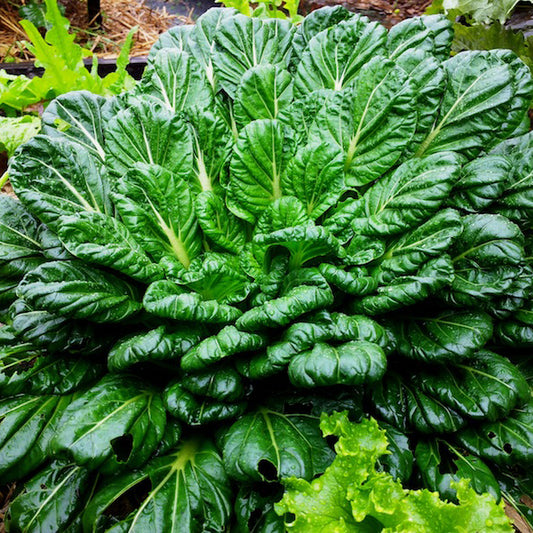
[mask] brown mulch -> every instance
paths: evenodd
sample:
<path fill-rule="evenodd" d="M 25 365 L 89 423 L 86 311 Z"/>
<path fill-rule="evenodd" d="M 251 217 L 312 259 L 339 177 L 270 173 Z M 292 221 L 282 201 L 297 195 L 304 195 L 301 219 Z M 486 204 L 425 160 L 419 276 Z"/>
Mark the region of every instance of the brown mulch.
<path fill-rule="evenodd" d="M 352 11 L 358 11 L 372 19 L 380 22 L 389 27 L 407 18 L 423 14 L 426 8 L 431 4 L 431 0 L 337 0 L 301 0 L 301 11 L 305 14 L 313 10 L 324 6 L 341 5 Z"/>
<path fill-rule="evenodd" d="M 0 533 L 5 533 L 4 516 L 7 511 L 10 504 L 15 491 L 16 486 L 17 485 L 14 483 L 0 487 Z"/>
<path fill-rule="evenodd" d="M 77 32 L 78 36 L 77 41 L 100 56 L 116 56 L 130 29 L 139 26 L 134 38 L 131 56 L 138 56 L 146 55 L 158 36 L 170 27 L 179 23 L 191 23 L 190 17 L 182 17 L 169 14 L 165 8 L 159 9 L 152 9 L 145 5 L 143 0 L 101 0 L 102 18 L 102 31 L 91 28 L 87 19 L 87 3 L 79 0 L 60 0 L 65 7 L 65 16 L 71 21 L 71 31 Z M 20 17 L 15 2 L 1 1 L 0 6 L 0 62 L 7 60 L 30 60 L 31 56 L 21 42 L 26 38 L 24 32 L 19 24 Z M 18 0 L 20 4 L 27 0 Z"/>

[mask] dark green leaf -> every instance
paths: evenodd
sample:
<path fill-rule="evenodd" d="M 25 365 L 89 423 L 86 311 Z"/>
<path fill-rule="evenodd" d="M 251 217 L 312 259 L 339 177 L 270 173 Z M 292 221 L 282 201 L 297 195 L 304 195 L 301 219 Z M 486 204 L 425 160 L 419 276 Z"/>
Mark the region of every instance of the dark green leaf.
<path fill-rule="evenodd" d="M 189 267 L 191 261 L 201 252 L 201 237 L 194 211 L 194 201 L 187 182 L 159 165 L 135 164 L 116 184 L 116 193 L 114 197 L 121 218 L 137 242 L 158 261 L 165 256 L 177 259 L 185 268 Z"/>
<path fill-rule="evenodd" d="M 204 531 L 222 531 L 227 527 L 231 513 L 232 492 L 221 458 L 213 444 L 208 439 L 182 441 L 177 448 L 167 455 L 153 459 L 141 469 L 114 478 L 102 484 L 86 509 L 83 518 L 84 531 L 104 530 L 113 533 L 128 531 L 132 533 L 176 533 L 181 532 L 200 533 Z M 128 513 L 127 517 L 117 522 L 108 516 L 111 509 L 129 504 L 128 491 L 138 487 L 142 491 L 147 482 L 149 487 L 148 493 L 144 492 L 139 506 Z"/>
<path fill-rule="evenodd" d="M 200 294 L 193 292 L 188 292 L 172 281 L 159 281 L 151 284 L 146 291 L 143 301 L 143 305 L 147 311 L 159 317 L 203 323 L 229 323 L 235 321 L 243 314 L 240 310 L 230 305 L 220 303 L 215 300 L 205 300 Z"/>
<path fill-rule="evenodd" d="M 60 261 L 56 262 L 45 263 L 27 275 L 18 287 L 17 294 L 29 303 L 35 310 L 45 310 L 63 316 L 80 319 L 88 319 L 95 322 L 118 322 L 138 312 L 141 308 L 136 290 L 121 279 L 109 273 L 86 266 L 83 262 L 73 261 Z"/>
<path fill-rule="evenodd" d="M 399 340 L 397 348 L 401 354 L 411 358 L 431 362 L 438 362 L 457 361 L 470 357 L 487 343 L 492 336 L 493 331 L 491 317 L 485 313 L 473 311 L 447 311 L 434 315 L 418 317 L 407 320 L 402 320 L 399 332 L 397 336 Z"/>
<path fill-rule="evenodd" d="M 289 377 L 294 386 L 312 388 L 318 386 L 343 385 L 355 386 L 375 382 L 383 376 L 386 368 L 386 358 L 383 351 L 378 345 L 365 341 L 352 341 L 337 346 L 333 346 L 323 343 L 316 343 L 312 350 L 299 353 L 292 358 L 288 368 Z"/>
<path fill-rule="evenodd" d="M 184 370 L 198 370 L 215 363 L 227 357 L 244 352 L 254 352 L 264 347 L 267 342 L 266 336 L 252 333 L 248 333 L 240 331 L 233 326 L 226 326 L 217 334 L 204 340 L 189 350 L 182 359 L 181 366 Z"/>
<path fill-rule="evenodd" d="M 320 434 L 318 418 L 309 415 L 285 414 L 262 407 L 254 413 L 244 416 L 224 432 L 221 439 L 225 468 L 230 477 L 241 482 L 283 479 L 289 477 L 301 477 L 311 479 L 317 474 L 323 472 L 331 461 L 333 453 L 325 443 Z"/>
<path fill-rule="evenodd" d="M 94 386 L 77 397 L 65 410 L 60 424 L 56 431 L 51 448 L 56 455 L 65 455 L 72 458 L 78 465 L 93 469 L 97 468 L 102 472 L 113 472 L 125 466 L 132 468 L 141 466 L 151 455 L 161 440 L 166 422 L 165 410 L 160 396 L 137 380 L 117 375 L 107 375 Z"/>
<path fill-rule="evenodd" d="M 180 357 L 198 343 L 201 338 L 200 331 L 190 327 L 175 328 L 170 326 L 161 326 L 145 333 L 133 335 L 125 338 L 120 341 L 110 350 L 108 358 L 108 366 L 110 371 L 115 372 L 125 370 L 138 363 L 164 361 L 178 361 Z"/>

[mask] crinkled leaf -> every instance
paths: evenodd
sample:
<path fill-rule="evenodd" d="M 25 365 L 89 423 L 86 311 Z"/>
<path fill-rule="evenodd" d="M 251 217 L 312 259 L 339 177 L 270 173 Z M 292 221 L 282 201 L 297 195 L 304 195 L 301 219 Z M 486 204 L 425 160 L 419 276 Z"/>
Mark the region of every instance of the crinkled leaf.
<path fill-rule="evenodd" d="M 431 215 L 436 212 L 448 196 L 459 174 L 460 168 L 460 159 L 454 153 L 446 153 L 419 159 L 410 160 L 399 167 L 391 174 L 378 182 L 363 196 L 359 210 L 352 223 L 356 232 L 373 235 L 394 235 L 416 226 L 427 219 Z"/>
<path fill-rule="evenodd" d="M 166 410 L 175 418 L 189 425 L 195 426 L 228 420 L 236 418 L 243 413 L 246 407 L 246 402 L 234 402 L 209 398 L 202 394 L 197 395 L 185 389 L 181 383 L 176 383 L 168 386 L 164 393 L 163 397 Z"/>
<path fill-rule="evenodd" d="M 445 209 L 440 211 L 426 222 L 404 234 L 398 239 L 389 243 L 383 257 L 379 263 L 379 279 L 393 279 L 399 275 L 406 274 L 416 271 L 419 266 L 428 260 L 446 252 L 450 246 L 463 231 L 463 221 L 456 211 L 449 209 Z"/>
<path fill-rule="evenodd" d="M 153 56 L 143 76 L 142 81 L 136 89 L 139 94 L 148 95 L 170 110 L 175 113 L 188 110 L 199 102 L 209 108 L 214 104 L 212 89 L 207 78 L 202 70 L 198 69 L 198 65 L 187 52 L 171 48 L 163 48 Z"/>
<path fill-rule="evenodd" d="M 204 234 L 218 246 L 228 251 L 236 254 L 242 251 L 245 244 L 245 232 L 243 222 L 232 213 L 228 211 L 223 200 L 211 191 L 203 191 L 195 198 L 195 209 L 199 224 Z"/>
<path fill-rule="evenodd" d="M 434 371 L 428 370 L 420 374 L 417 378 L 420 390 L 430 394 L 466 417 L 483 420 L 497 420 L 507 416 L 517 403 L 520 404 L 528 399 L 529 389 L 526 379 L 518 369 L 505 358 L 494 353 L 486 351 L 480 351 L 466 363 L 449 365 Z"/>
<path fill-rule="evenodd" d="M 119 278 L 107 272 L 90 267 L 79 261 L 59 261 L 45 263 L 25 276 L 24 280 L 19 285 L 17 294 L 31 305 L 35 310 L 46 310 L 63 316 L 80 319 L 88 319 L 94 322 L 118 322 L 138 312 L 141 308 L 135 288 Z"/>
<path fill-rule="evenodd" d="M 425 485 L 429 490 L 438 491 L 441 497 L 453 500 L 456 496 L 456 491 L 452 486 L 452 482 L 457 481 L 461 478 L 468 478 L 471 485 L 478 494 L 488 492 L 499 502 L 501 495 L 498 483 L 488 466 L 478 457 L 462 453 L 447 442 L 442 440 L 427 440 L 418 443 L 415 450 L 416 460 Z"/>
<path fill-rule="evenodd" d="M 162 167 L 156 165 L 136 164 L 121 178 L 117 180 L 114 198 L 119 213 L 124 223 L 138 243 L 157 260 L 167 256 L 176 258 L 186 269 L 192 260 L 201 252 L 201 237 L 195 215 L 193 197 L 186 181 Z"/>
<path fill-rule="evenodd" d="M 80 150 L 78 144 L 65 140 L 38 135 L 22 147 L 14 158 L 9 170 L 10 179 L 19 197 L 28 209 L 52 229 L 56 227 L 58 217 L 67 214 L 74 214 L 84 211 L 94 211 L 112 214 L 112 209 L 109 194 L 109 185 L 96 159 L 85 150 Z"/>
<path fill-rule="evenodd" d="M 512 465 L 516 464 L 531 465 L 533 461 L 533 410 L 531 401 L 524 406 L 516 409 L 505 419 L 495 422 L 490 422 L 467 428 L 457 434 L 457 438 L 462 445 L 473 453 L 499 465 Z"/>
<path fill-rule="evenodd" d="M 70 253 L 82 260 L 111 268 L 142 282 L 149 282 L 162 277 L 163 273 L 161 268 L 150 260 L 143 249 L 123 224 L 116 219 L 99 212 L 82 212 L 74 215 L 62 216 L 59 220 L 59 228 L 58 233 L 62 242 Z"/>
<path fill-rule="evenodd" d="M 365 17 L 355 15 L 347 20 L 331 26 L 310 38 L 303 52 L 295 74 L 295 90 L 296 96 L 302 96 L 319 89 L 330 89 L 339 90 L 349 85 L 364 65 L 377 55 L 384 55 L 385 51 L 386 33 L 385 28 L 376 22 L 371 22 Z"/>
<path fill-rule="evenodd" d="M 108 366 L 110 371 L 115 372 L 125 370 L 138 363 L 165 361 L 176 361 L 200 341 L 201 337 L 200 331 L 190 327 L 159 326 L 158 328 L 142 333 L 126 337 L 113 346 L 108 355 Z"/>
<path fill-rule="evenodd" d="M 103 106 L 106 100 L 102 97 L 87 91 L 78 91 L 62 95 L 53 100 L 42 115 L 42 132 L 50 137 L 64 138 L 79 145 L 103 161 L 105 157 L 103 127 L 104 123 Z"/>
<path fill-rule="evenodd" d="M 309 135 L 323 142 L 335 143 L 345 152 L 344 164 L 346 186 L 353 187 L 364 185 L 378 178 L 395 164 L 408 144 L 416 126 L 416 110 L 413 104 L 414 90 L 406 72 L 391 61 L 376 57 L 363 67 L 353 85 L 336 94 L 319 110 Z"/>
<path fill-rule="evenodd" d="M 291 359 L 288 369 L 289 378 L 295 386 L 300 387 L 312 388 L 317 386 L 346 385 L 356 386 L 377 381 L 383 376 L 386 368 L 386 358 L 384 352 L 378 345 L 365 341 L 353 341 L 334 346 L 323 343 L 316 343 L 312 350 L 299 353 Z"/>
<path fill-rule="evenodd" d="M 399 340 L 397 348 L 401 354 L 411 358 L 431 362 L 438 362 L 459 361 L 465 358 L 469 358 L 489 341 L 493 334 L 492 319 L 486 313 L 475 311 L 446 311 L 433 315 L 417 317 L 401 321 L 397 337 Z"/>
<path fill-rule="evenodd" d="M 43 463 L 48 457 L 48 449 L 51 441 L 60 427 L 59 422 L 65 410 L 72 401 L 72 396 L 34 396 L 21 395 L 12 397 L 4 398 L 0 401 L 0 453 L 0 481 L 4 483 L 18 480 L 29 474 Z"/>
<path fill-rule="evenodd" d="M 528 75 L 524 71 L 525 65 L 510 52 L 501 50 L 468 52 L 459 54 L 443 63 L 448 77 L 448 82 L 438 118 L 417 151 L 416 155 L 428 154 L 450 150 L 460 152 L 471 158 L 477 155 L 483 149 L 489 148 L 508 135 L 516 128 L 529 104 L 533 87 Z"/>
<path fill-rule="evenodd" d="M 510 161 L 505 157 L 493 155 L 478 158 L 472 161 L 463 167 L 460 178 L 454 186 L 452 192 L 452 197 L 448 200 L 447 205 L 461 209 L 466 212 L 473 213 L 482 211 L 492 204 L 494 200 L 500 197 L 505 187 L 505 182 L 513 168 Z"/>
<path fill-rule="evenodd" d="M 354 301 L 351 307 L 353 312 L 373 315 L 380 314 L 412 305 L 425 299 L 449 284 L 454 278 L 453 266 L 449 256 L 443 255 L 442 257 L 430 260 L 421 267 L 415 275 L 397 277 L 388 284 L 378 287 L 376 294 L 370 294 Z"/>
<path fill-rule="evenodd" d="M 293 29 L 289 22 L 277 19 L 264 19 L 252 18 L 242 15 L 237 15 L 223 19 L 215 35 L 216 48 L 213 57 L 214 70 L 220 85 L 226 93 L 233 97 L 239 84 L 246 71 L 255 66 L 265 64 L 279 64 L 286 65 L 290 54 L 290 47 Z"/>
<path fill-rule="evenodd" d="M 151 284 L 146 291 L 143 301 L 143 305 L 147 311 L 159 317 L 204 323 L 229 323 L 235 321 L 243 314 L 240 310 L 230 305 L 220 303 L 215 300 L 205 300 L 200 294 L 193 292 L 188 292 L 175 283 L 163 280 Z"/>
<path fill-rule="evenodd" d="M 261 119 L 275 119 L 292 103 L 292 76 L 279 65 L 261 64 L 250 69 L 244 74 L 235 94 L 234 107 L 234 114 L 237 124 L 242 127 L 254 120 Z"/>
<path fill-rule="evenodd" d="M 166 170 L 183 178 L 187 178 L 191 172 L 192 162 L 192 142 L 186 124 L 182 118 L 158 103 L 143 99 L 134 99 L 126 106 L 118 110 L 116 114 L 106 123 L 105 136 L 106 163 L 110 172 L 122 177 L 135 163 L 143 163 L 147 165 L 158 165 Z"/>
<path fill-rule="evenodd" d="M 184 356 L 181 361 L 181 367 L 185 370 L 198 370 L 215 363 L 227 357 L 244 352 L 254 352 L 266 346 L 267 340 L 264 335 L 240 331 L 233 326 L 227 326 L 214 336 L 209 337 L 190 349 Z"/>
<path fill-rule="evenodd" d="M 278 120 L 262 119 L 250 123 L 242 129 L 237 140 L 230 167 L 231 176 L 227 200 L 229 209 L 238 216 L 250 222 L 254 223 L 262 212 L 275 200 L 281 198 L 281 176 L 286 166 L 288 157 L 286 135 L 282 125 Z"/>
<path fill-rule="evenodd" d="M 83 495 L 90 487 L 90 478 L 89 473 L 85 468 L 64 462 L 57 461 L 52 463 L 26 482 L 23 489 L 11 503 L 6 520 L 6 526 L 9 531 L 54 531 L 58 528 L 63 529 L 71 525 L 77 514 L 82 510 L 84 501 Z"/>
<path fill-rule="evenodd" d="M 388 35 L 387 46 L 390 58 L 395 59 L 402 57 L 402 55 L 414 49 L 427 51 L 440 60 L 448 59 L 453 36 L 452 23 L 442 15 L 427 16 L 415 17 L 404 20 L 391 28 Z"/>
<path fill-rule="evenodd" d="M 343 154 L 337 145 L 325 144 L 308 144 L 299 149 L 289 163 L 286 170 L 281 179 L 282 190 L 287 194 L 298 198 L 303 204 L 309 217 L 315 220 L 336 203 L 344 192 Z"/>

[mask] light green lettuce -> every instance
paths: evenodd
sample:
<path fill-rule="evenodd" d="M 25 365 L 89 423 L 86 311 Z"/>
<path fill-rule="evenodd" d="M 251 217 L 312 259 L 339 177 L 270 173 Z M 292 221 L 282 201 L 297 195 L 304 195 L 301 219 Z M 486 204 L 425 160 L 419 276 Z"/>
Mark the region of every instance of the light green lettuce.
<path fill-rule="evenodd" d="M 438 493 L 425 490 L 406 490 L 390 473 L 376 471 L 377 458 L 387 453 L 388 438 L 373 418 L 357 423 L 351 423 L 346 412 L 322 416 L 321 427 L 324 436 L 335 436 L 340 438 L 335 445 L 336 457 L 323 475 L 310 482 L 303 479 L 289 478 L 284 481 L 286 490 L 282 499 L 276 506 L 276 513 L 285 516 L 287 531 L 298 533 L 368 533 L 372 532 L 393 533 L 443 533 L 458 532 L 465 533 L 484 532 L 503 533 L 512 532 L 511 524 L 504 511 L 503 502 L 497 504 L 492 496 L 487 493 L 479 495 L 470 487 L 468 480 L 463 479 L 453 485 L 457 492 L 458 504 L 440 500 Z"/>

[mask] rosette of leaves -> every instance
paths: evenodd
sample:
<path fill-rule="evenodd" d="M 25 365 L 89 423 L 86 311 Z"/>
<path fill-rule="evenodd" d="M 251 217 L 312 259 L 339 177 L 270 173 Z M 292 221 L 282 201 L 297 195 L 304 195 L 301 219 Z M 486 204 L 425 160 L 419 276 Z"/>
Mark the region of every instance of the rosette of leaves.
<path fill-rule="evenodd" d="M 513 54 L 501 51 L 458 54 L 449 60 L 450 22 L 439 16 L 411 19 L 389 31 L 341 8 L 317 10 L 296 27 L 286 21 L 249 18 L 227 9 L 213 9 L 194 26 L 171 29 L 155 46 L 143 79 L 132 92 L 110 99 L 79 92 L 59 97 L 43 114 L 43 132 L 18 150 L 8 170 L 19 200 L 1 197 L 0 252 L 0 367 L 0 482 L 17 481 L 18 492 L 7 517 L 11 531 L 243 531 L 284 531 L 273 505 L 284 492 L 279 482 L 294 476 L 308 481 L 324 472 L 336 456 L 319 432 L 320 413 L 347 410 L 356 418 L 370 412 L 386 424 L 393 454 L 379 463 L 397 479 L 415 478 L 450 498 L 456 478 L 468 474 L 475 490 L 499 496 L 493 476 L 532 464 L 527 360 L 522 351 L 530 337 L 531 255 L 531 138 L 524 126 L 533 86 L 528 70 Z"/>

